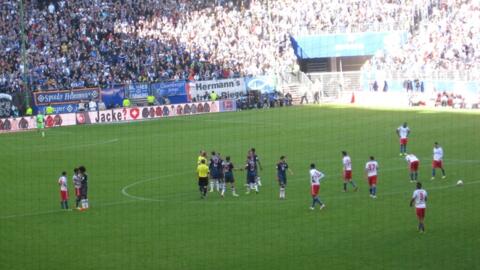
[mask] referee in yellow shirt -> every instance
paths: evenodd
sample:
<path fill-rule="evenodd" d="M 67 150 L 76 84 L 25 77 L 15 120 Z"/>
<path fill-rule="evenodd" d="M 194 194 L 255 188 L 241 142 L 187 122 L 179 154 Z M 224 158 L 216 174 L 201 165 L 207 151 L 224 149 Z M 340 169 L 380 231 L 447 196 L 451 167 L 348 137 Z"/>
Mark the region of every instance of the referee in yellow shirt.
<path fill-rule="evenodd" d="M 201 150 L 197 160 L 197 165 L 200 165 L 202 160 L 205 160 L 205 164 L 207 160 L 206 157 L 206 152 L 203 150 Z"/>
<path fill-rule="evenodd" d="M 204 199 L 206 196 L 207 192 L 208 180 L 209 172 L 209 168 L 206 164 L 206 160 L 204 159 L 202 159 L 200 163 L 197 167 L 197 171 L 198 179 L 199 190 L 201 194 L 201 198 Z"/>

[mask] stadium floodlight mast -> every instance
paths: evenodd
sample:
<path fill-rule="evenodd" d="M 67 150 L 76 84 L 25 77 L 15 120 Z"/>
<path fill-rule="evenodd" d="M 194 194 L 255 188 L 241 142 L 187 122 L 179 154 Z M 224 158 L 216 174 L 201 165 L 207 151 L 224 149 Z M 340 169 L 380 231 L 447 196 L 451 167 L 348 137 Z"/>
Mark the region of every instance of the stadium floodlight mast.
<path fill-rule="evenodd" d="M 28 109 L 30 101 L 29 95 L 30 91 L 30 90 L 28 86 L 27 74 L 28 70 L 28 62 L 26 52 L 26 44 L 25 23 L 25 19 L 24 0 L 20 0 L 19 3 L 20 24 L 21 36 L 21 48 L 22 76 L 22 84 L 23 90 L 25 94 L 25 105 Z"/>

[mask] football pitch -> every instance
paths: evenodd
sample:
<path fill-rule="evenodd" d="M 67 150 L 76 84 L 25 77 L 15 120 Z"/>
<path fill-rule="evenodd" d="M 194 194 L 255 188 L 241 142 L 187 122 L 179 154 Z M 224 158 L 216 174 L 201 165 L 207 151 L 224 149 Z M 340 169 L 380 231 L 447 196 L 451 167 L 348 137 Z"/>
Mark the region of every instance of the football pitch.
<path fill-rule="evenodd" d="M 45 139 L 37 132 L 0 135 L 1 148 L 0 269 L 230 269 L 479 269 L 480 225 L 479 199 L 480 189 L 480 114 L 416 111 L 375 110 L 326 106 L 306 106 L 181 117 L 123 124 L 67 127 L 47 130 Z M 260 174 L 263 185 L 258 194 L 245 195 L 245 171 L 235 171 L 237 189 L 240 197 L 234 198 L 228 189 L 223 199 L 216 193 L 209 193 L 207 199 L 200 200 L 195 173 L 197 157 L 200 150 L 217 151 L 224 157 L 229 155 L 237 168 L 244 166 L 247 150 L 254 146 L 264 167 Z M 408 150 L 420 158 L 420 178 L 429 195 L 425 234 L 418 233 L 414 209 L 408 206 L 414 187 L 409 181 L 407 163 L 400 155 L 396 128 L 407 121 L 411 131 Z M 61 210 L 57 179 L 63 170 L 67 170 L 70 190 L 70 207 L 74 206 L 72 170 L 77 165 L 85 165 L 89 174 L 89 193 L 90 209 L 85 212 Z M 308 169 L 312 162 L 326 175 L 319 194 L 327 206 L 324 210 L 310 210 L 311 199 Z M 363 170 L 370 154 L 379 162 L 378 199 L 369 198 Z M 286 155 L 292 175 L 288 175 L 287 200 L 278 200 L 275 165 L 281 155 Z M 353 178 L 361 188 L 358 192 L 343 192 L 341 150 L 349 151 L 353 164 Z M 448 178 L 431 181 L 432 147 L 437 140 L 445 151 L 444 164 Z M 465 184 L 462 188 L 454 184 L 461 179 Z"/>

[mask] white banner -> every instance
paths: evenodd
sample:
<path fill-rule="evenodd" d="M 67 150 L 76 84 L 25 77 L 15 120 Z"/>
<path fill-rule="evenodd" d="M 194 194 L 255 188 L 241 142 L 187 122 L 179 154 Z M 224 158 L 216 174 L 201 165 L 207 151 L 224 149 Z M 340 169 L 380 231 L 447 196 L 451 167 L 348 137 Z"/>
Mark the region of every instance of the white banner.
<path fill-rule="evenodd" d="M 165 105 L 142 107 L 122 108 L 98 111 L 94 111 L 49 115 L 45 117 L 45 127 L 49 128 L 76 125 L 104 123 L 110 123 L 132 121 L 188 115 L 233 111 L 237 108 L 233 100 L 223 100 L 214 102 L 210 101 L 192 103 Z M 15 132 L 29 130 L 37 128 L 35 115 L 34 116 L 24 117 L 0 119 L 0 133 L 11 132 Z"/>
<path fill-rule="evenodd" d="M 38 128 L 37 127 L 36 118 L 35 116 L 23 117 L 0 119 L 0 133 L 9 132 L 13 132 L 24 131 Z M 61 114 L 51 115 L 45 116 L 45 127 L 48 128 L 76 125 L 75 113 L 71 113 L 67 114 Z"/>
<path fill-rule="evenodd" d="M 242 95 L 246 94 L 246 88 L 244 78 L 237 78 L 235 79 L 225 79 L 217 80 L 203 81 L 189 82 L 187 85 L 187 94 L 190 101 L 192 101 L 195 97 L 195 100 L 203 100 L 205 95 L 209 95 L 213 90 L 219 96 L 223 96 L 226 98 L 235 98 Z"/>
<path fill-rule="evenodd" d="M 176 116 L 220 112 L 220 106 L 219 101 L 214 102 L 208 101 L 205 102 L 165 105 L 142 107 L 122 108 L 110 110 L 104 110 L 96 112 L 85 112 L 77 113 L 76 120 L 77 124 L 116 123 L 114 122 L 133 121 L 157 118 L 163 118 Z"/>

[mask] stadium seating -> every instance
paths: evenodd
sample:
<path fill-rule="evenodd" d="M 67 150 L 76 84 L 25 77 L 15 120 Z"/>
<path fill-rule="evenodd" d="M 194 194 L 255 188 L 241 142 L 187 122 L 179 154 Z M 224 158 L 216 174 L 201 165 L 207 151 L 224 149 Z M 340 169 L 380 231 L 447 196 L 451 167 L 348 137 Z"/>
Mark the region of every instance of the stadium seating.
<path fill-rule="evenodd" d="M 380 0 L 328 1 L 328 4 L 313 0 L 241 1 L 189 1 L 185 0 L 107 1 L 79 0 L 25 1 L 25 32 L 23 36 L 20 26 L 19 1 L 7 0 L 2 2 L 0 9 L 0 88 L 2 92 L 13 92 L 21 89 L 21 80 L 26 79 L 33 90 L 65 89 L 81 87 L 91 87 L 138 82 L 152 82 L 170 80 L 203 80 L 282 72 L 292 70 L 295 64 L 295 57 L 290 45 L 289 35 L 386 30 L 411 30 L 412 36 L 402 50 L 377 55 L 364 70 L 403 70 L 478 70 L 480 42 L 476 42 L 480 26 L 474 14 L 479 12 L 479 1 L 455 1 L 450 5 L 443 5 L 441 1 L 430 1 L 426 6 L 424 1 L 410 0 Z M 24 36 L 26 43 L 26 53 L 27 73 L 23 73 L 21 42 Z"/>

